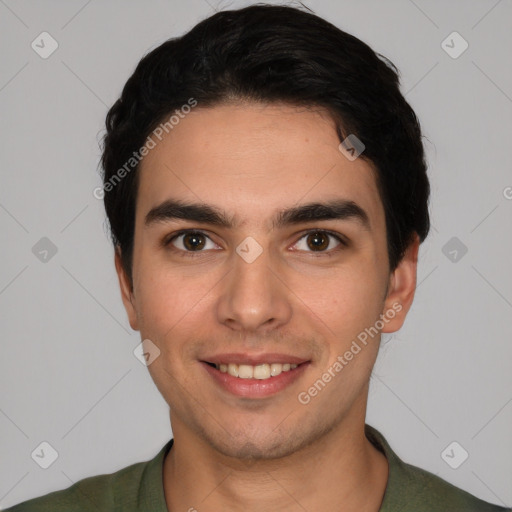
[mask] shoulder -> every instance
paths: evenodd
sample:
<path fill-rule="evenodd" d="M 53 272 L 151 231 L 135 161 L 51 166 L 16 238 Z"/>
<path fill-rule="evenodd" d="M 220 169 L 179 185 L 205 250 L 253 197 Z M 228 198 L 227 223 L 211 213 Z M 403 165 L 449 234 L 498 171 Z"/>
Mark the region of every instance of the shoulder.
<path fill-rule="evenodd" d="M 118 511 L 129 512 L 137 510 L 141 499 L 141 491 L 146 492 L 150 480 L 149 469 L 153 471 L 150 475 L 154 476 L 154 469 L 158 469 L 158 464 L 164 453 L 166 446 L 157 455 L 154 459 L 133 464 L 113 473 L 93 476 L 85 478 L 65 489 L 56 491 L 28 500 L 9 508 L 4 512 L 53 512 Z"/>
<path fill-rule="evenodd" d="M 512 509 L 489 503 L 484 501 L 428 471 L 405 462 L 395 453 L 383 435 L 375 428 L 366 424 L 365 429 L 366 436 L 380 451 L 384 453 L 388 461 L 389 469 L 388 481 L 380 512 L 404 512 L 409 509 L 418 512 L 470 512 L 512 512 Z"/>
<path fill-rule="evenodd" d="M 449 510 L 453 512 L 512 512 L 512 509 L 489 503 L 480 499 L 466 491 L 421 468 L 402 462 L 402 466 L 400 474 L 402 479 L 401 489 L 403 494 L 404 502 L 414 505 L 415 512 L 438 512 Z"/>
<path fill-rule="evenodd" d="M 120 487 L 129 490 L 138 489 L 141 474 L 146 463 L 138 463 L 111 474 L 104 474 L 85 478 L 65 489 L 52 492 L 42 496 L 28 500 L 6 510 L 6 512 L 76 512 L 100 510 L 115 510 L 116 504 L 116 493 Z"/>

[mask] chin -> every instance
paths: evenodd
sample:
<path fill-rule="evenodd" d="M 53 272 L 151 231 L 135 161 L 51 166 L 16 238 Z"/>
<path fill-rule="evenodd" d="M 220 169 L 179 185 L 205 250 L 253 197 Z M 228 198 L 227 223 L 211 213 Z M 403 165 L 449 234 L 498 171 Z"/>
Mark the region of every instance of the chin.
<path fill-rule="evenodd" d="M 259 443 L 251 440 L 240 443 L 232 443 L 225 445 L 214 446 L 219 452 L 228 457 L 246 461 L 269 460 L 279 459 L 288 456 L 300 449 L 295 443 L 287 442 L 280 440 L 263 442 Z"/>
<path fill-rule="evenodd" d="M 332 429 L 332 425 L 318 425 L 298 425 L 293 428 L 282 426 L 278 429 L 274 428 L 267 431 L 263 429 L 256 432 L 251 430 L 232 432 L 227 437 L 225 431 L 221 437 L 213 437 L 203 431 L 202 436 L 209 445 L 224 456 L 244 461 L 269 460 L 280 459 L 291 455 L 311 445 Z"/>

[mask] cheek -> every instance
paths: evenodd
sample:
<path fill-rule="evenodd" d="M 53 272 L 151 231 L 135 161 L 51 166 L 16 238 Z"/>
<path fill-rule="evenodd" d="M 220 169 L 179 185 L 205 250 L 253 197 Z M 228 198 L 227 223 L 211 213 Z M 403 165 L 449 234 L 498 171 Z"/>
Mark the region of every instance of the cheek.
<path fill-rule="evenodd" d="M 136 291 L 137 306 L 139 315 L 141 334 L 148 338 L 154 338 L 161 341 L 172 334 L 186 318 L 188 314 L 193 314 L 193 306 L 199 301 L 200 289 L 177 275 L 166 271 L 156 264 L 147 263 L 139 272 L 139 285 Z"/>
<path fill-rule="evenodd" d="M 308 305 L 310 309 L 309 315 L 310 327 L 324 336 L 318 336 L 318 341 L 323 344 L 324 352 L 317 371 L 324 373 L 329 370 L 336 375 L 331 391 L 335 396 L 326 393 L 324 399 L 338 401 L 338 406 L 342 407 L 347 396 L 353 396 L 368 379 L 376 358 L 379 346 L 378 342 L 379 338 L 375 326 L 382 311 L 382 297 L 384 293 L 381 276 L 377 270 L 365 266 L 361 268 L 356 267 L 339 270 L 317 286 L 313 294 L 309 288 Z M 344 394 L 337 394 L 340 387 L 344 388 Z"/>
<path fill-rule="evenodd" d="M 382 277 L 375 265 L 356 264 L 344 266 L 334 267 L 321 273 L 316 272 L 312 274 L 296 277 L 290 287 L 300 299 L 297 303 L 299 307 L 305 308 L 310 311 L 310 316 L 323 322 L 327 331 L 331 331 L 331 335 L 341 335 L 341 339 L 345 339 L 344 334 L 354 334 L 354 330 L 366 327 L 369 322 L 373 323 L 381 311 L 384 292 Z"/>
<path fill-rule="evenodd" d="M 184 267 L 174 266 L 169 262 L 165 252 L 153 246 L 157 242 L 149 240 L 140 240 L 139 249 L 134 267 L 136 271 L 138 288 L 137 302 L 147 328 L 154 326 L 161 330 L 165 328 L 169 329 L 190 308 L 190 304 L 200 291 L 195 280 L 192 286 L 191 281 L 187 276 Z"/>
<path fill-rule="evenodd" d="M 200 331 L 204 322 L 207 300 L 200 300 L 211 287 L 200 281 L 184 278 L 175 272 L 165 271 L 155 265 L 147 265 L 146 269 L 140 273 L 140 284 L 137 297 L 141 338 L 151 340 L 160 350 L 159 356 L 148 368 L 153 380 L 163 396 L 170 400 L 184 393 L 176 391 L 193 384 L 189 380 L 189 369 L 196 364 L 195 358 L 189 352 L 189 343 L 201 335 Z"/>
<path fill-rule="evenodd" d="M 197 340 L 209 339 L 212 332 L 212 313 L 215 307 L 215 292 L 223 273 L 206 271 L 190 273 L 184 266 L 171 268 L 164 263 L 148 259 L 140 268 L 137 295 L 137 303 L 140 331 L 143 338 L 152 340 L 160 349 L 162 357 L 154 370 L 156 371 L 162 363 L 169 371 L 181 373 L 196 361 L 194 350 Z"/>

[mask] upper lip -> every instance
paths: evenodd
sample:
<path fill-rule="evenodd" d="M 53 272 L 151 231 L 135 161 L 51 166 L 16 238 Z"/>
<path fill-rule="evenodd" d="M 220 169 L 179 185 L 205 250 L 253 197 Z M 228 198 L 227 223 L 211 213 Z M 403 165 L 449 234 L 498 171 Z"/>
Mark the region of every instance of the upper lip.
<path fill-rule="evenodd" d="M 201 359 L 202 361 L 217 364 L 245 364 L 254 366 L 256 365 L 277 363 L 284 364 L 289 363 L 297 365 L 309 361 L 309 359 L 302 358 L 295 356 L 279 353 L 264 353 L 258 354 L 236 353 L 226 353 L 224 354 L 218 354 L 206 357 Z"/>

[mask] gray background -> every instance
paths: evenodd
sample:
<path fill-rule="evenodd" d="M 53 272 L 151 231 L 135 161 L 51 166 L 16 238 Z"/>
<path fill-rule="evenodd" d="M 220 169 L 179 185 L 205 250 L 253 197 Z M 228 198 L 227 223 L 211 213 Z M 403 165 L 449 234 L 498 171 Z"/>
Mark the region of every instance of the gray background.
<path fill-rule="evenodd" d="M 0 228 L 2 235 L 0 295 L 2 354 L 0 361 L 0 505 L 5 508 L 23 500 L 66 487 L 87 476 L 114 471 L 153 456 L 171 436 L 167 407 L 145 368 L 133 354 L 140 335 L 130 329 L 121 301 L 113 263 L 113 252 L 106 233 L 103 206 L 91 193 L 98 184 L 99 139 L 106 113 L 142 55 L 168 38 L 182 33 L 217 8 L 240 7 L 251 2 L 218 3 L 214 0 L 91 1 L 41 2 L 0 0 L 1 67 L 0 74 L 1 142 Z M 402 90 L 419 116 L 425 133 L 432 188 L 432 232 L 421 249 L 415 302 L 403 330 L 384 339 L 372 380 L 367 421 L 381 431 L 401 458 L 430 471 L 487 501 L 512 507 L 512 321 L 512 187 L 511 147 L 512 75 L 509 58 L 512 53 L 512 1 L 358 1 L 310 0 L 305 3 L 321 16 L 358 37 L 392 60 L 402 72 Z M 42 469 L 30 455 L 44 440 L 54 447 L 59 457 L 48 469 Z M 30 45 L 45 30 L 60 44 L 50 58 L 42 59 Z M 440 455 L 455 440 L 470 454 L 468 460 L 453 470 Z M 470 44 L 459 58 L 451 58 L 440 43 L 455 30 Z M 58 250 L 45 256 L 33 248 L 45 236 Z M 460 40 L 449 41 L 453 51 L 461 49 Z M 451 460 L 459 458 L 462 450 L 456 447 Z"/>

